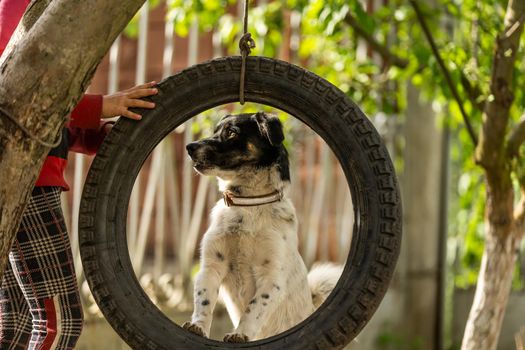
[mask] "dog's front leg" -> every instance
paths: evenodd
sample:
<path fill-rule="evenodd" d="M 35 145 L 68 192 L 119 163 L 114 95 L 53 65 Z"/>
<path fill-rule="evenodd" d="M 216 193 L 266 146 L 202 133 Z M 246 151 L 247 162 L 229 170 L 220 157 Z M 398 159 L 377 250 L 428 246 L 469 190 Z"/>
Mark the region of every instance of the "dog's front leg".
<path fill-rule="evenodd" d="M 272 315 L 281 304 L 284 297 L 283 288 L 285 284 L 282 279 L 274 275 L 260 278 L 256 286 L 256 292 L 253 299 L 250 301 L 241 318 L 238 326 L 234 332 L 225 336 L 224 341 L 233 342 L 238 342 L 254 340 L 264 325 L 269 321 L 268 317 Z"/>
<path fill-rule="evenodd" d="M 213 311 L 217 301 L 220 286 L 227 272 L 227 268 L 224 262 L 221 254 L 212 254 L 205 243 L 203 247 L 201 262 L 201 270 L 197 273 L 194 289 L 194 309 L 191 322 L 186 322 L 182 327 L 192 332 L 205 337 L 209 336 L 213 315 Z"/>

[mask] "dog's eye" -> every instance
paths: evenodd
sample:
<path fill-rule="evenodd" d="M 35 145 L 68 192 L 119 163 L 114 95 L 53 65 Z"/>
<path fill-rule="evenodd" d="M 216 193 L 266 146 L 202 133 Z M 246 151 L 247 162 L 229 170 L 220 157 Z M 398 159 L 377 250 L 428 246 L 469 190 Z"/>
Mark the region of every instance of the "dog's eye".
<path fill-rule="evenodd" d="M 238 134 L 235 130 L 231 129 L 229 129 L 226 134 L 226 138 L 228 139 L 232 139 L 238 136 Z"/>

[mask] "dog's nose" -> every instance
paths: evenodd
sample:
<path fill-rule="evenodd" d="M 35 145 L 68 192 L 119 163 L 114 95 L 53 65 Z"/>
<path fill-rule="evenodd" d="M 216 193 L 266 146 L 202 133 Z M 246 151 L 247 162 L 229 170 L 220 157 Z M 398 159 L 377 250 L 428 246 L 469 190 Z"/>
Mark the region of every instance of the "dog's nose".
<path fill-rule="evenodd" d="M 199 146 L 197 142 L 192 142 L 186 145 L 186 147 L 187 151 L 190 156 L 192 156 Z"/>

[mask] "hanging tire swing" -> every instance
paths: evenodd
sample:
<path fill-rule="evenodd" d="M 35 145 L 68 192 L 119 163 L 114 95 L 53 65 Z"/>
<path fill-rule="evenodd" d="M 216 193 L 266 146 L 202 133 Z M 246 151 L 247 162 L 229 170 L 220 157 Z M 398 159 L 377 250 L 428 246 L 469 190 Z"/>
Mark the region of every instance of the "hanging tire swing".
<path fill-rule="evenodd" d="M 238 57 L 224 57 L 193 66 L 161 82 L 158 86 L 159 93 L 149 99 L 157 104 L 155 109 L 141 111 L 143 118 L 139 123 L 122 117 L 103 143 L 90 168 L 84 188 L 80 210 L 80 249 L 84 271 L 95 300 L 108 321 L 123 339 L 134 349 L 230 349 L 234 348 L 257 349 L 338 349 L 352 340 L 370 319 L 387 290 L 399 252 L 401 236 L 401 209 L 398 187 L 392 163 L 385 147 L 370 121 L 344 93 L 322 78 L 297 66 L 278 60 L 260 57 L 247 57 L 244 93 L 244 100 L 277 108 L 301 120 L 321 136 L 338 158 L 348 182 L 354 206 L 354 222 L 352 242 L 344 271 L 331 295 L 321 307 L 303 322 L 283 333 L 269 338 L 243 344 L 229 344 L 201 337 L 183 329 L 171 321 L 154 305 L 141 287 L 133 271 L 126 239 L 127 208 L 134 182 L 143 164 L 157 144 L 174 129 L 195 115 L 214 107 L 238 101 L 242 59 Z"/>

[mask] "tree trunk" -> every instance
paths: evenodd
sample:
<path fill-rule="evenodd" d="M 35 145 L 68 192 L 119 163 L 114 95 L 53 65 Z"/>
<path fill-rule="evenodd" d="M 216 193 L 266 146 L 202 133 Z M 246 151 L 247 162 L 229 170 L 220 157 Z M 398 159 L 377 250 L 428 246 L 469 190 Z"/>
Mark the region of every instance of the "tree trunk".
<path fill-rule="evenodd" d="M 403 182 L 404 224 L 404 236 L 401 259 L 404 269 L 400 269 L 403 275 L 404 309 L 401 326 L 403 332 L 410 341 L 419 341 L 423 349 L 430 350 L 436 349 L 435 338 L 436 306 L 438 294 L 438 278 L 439 202 L 437 194 L 440 190 L 440 170 L 441 134 L 436 125 L 436 116 L 430 104 L 421 100 L 420 93 L 414 86 L 409 85 L 407 89 L 407 106 L 404 133 L 406 142 L 404 159 L 405 163 Z"/>
<path fill-rule="evenodd" d="M 473 350 L 496 349 L 511 286 L 512 278 L 517 255 L 518 240 L 509 235 L 505 237 L 498 232 L 496 228 L 491 227 L 485 245 L 481 268 L 476 291 L 463 339 L 462 350 Z"/>
<path fill-rule="evenodd" d="M 525 0 L 509 0 L 504 21 L 505 29 L 496 39 L 490 86 L 491 98 L 486 102 L 483 113 L 483 121 L 479 142 L 476 149 L 476 161 L 484 168 L 486 176 L 487 198 L 485 213 L 486 240 L 475 296 L 463 338 L 462 350 L 492 350 L 496 349 L 505 310 L 510 292 L 512 277 L 516 259 L 516 252 L 521 236 L 519 230 L 521 223 L 514 218 L 514 192 L 511 176 L 513 161 L 507 152 L 506 146 L 509 112 L 514 98 L 513 73 L 523 27 L 523 15 L 525 11 Z"/>
<path fill-rule="evenodd" d="M 27 33 L 33 27 L 34 23 L 38 20 L 49 4 L 53 0 L 33 0 L 27 7 L 23 17 L 20 21 L 16 29 L 12 35 L 8 44 L 4 51 L 0 60 L 0 65 L 4 63 L 5 59 L 9 54 L 13 48 Z"/>
<path fill-rule="evenodd" d="M 67 0 L 37 0 L 32 3 L 27 13 L 36 17 L 42 13 L 38 21 L 28 15 L 16 32 L 23 32 L 3 55 L 0 70 L 0 175 L 0 261 L 0 280 L 4 271 L 6 258 L 32 188 L 49 148 L 38 142 L 36 138 L 51 143 L 56 139 L 67 115 L 88 85 L 97 66 L 113 41 L 140 7 L 145 0 L 129 0 L 125 2 L 114 0 L 73 1 Z M 14 123 L 11 119 L 24 126 L 34 136 L 30 136 Z"/>

